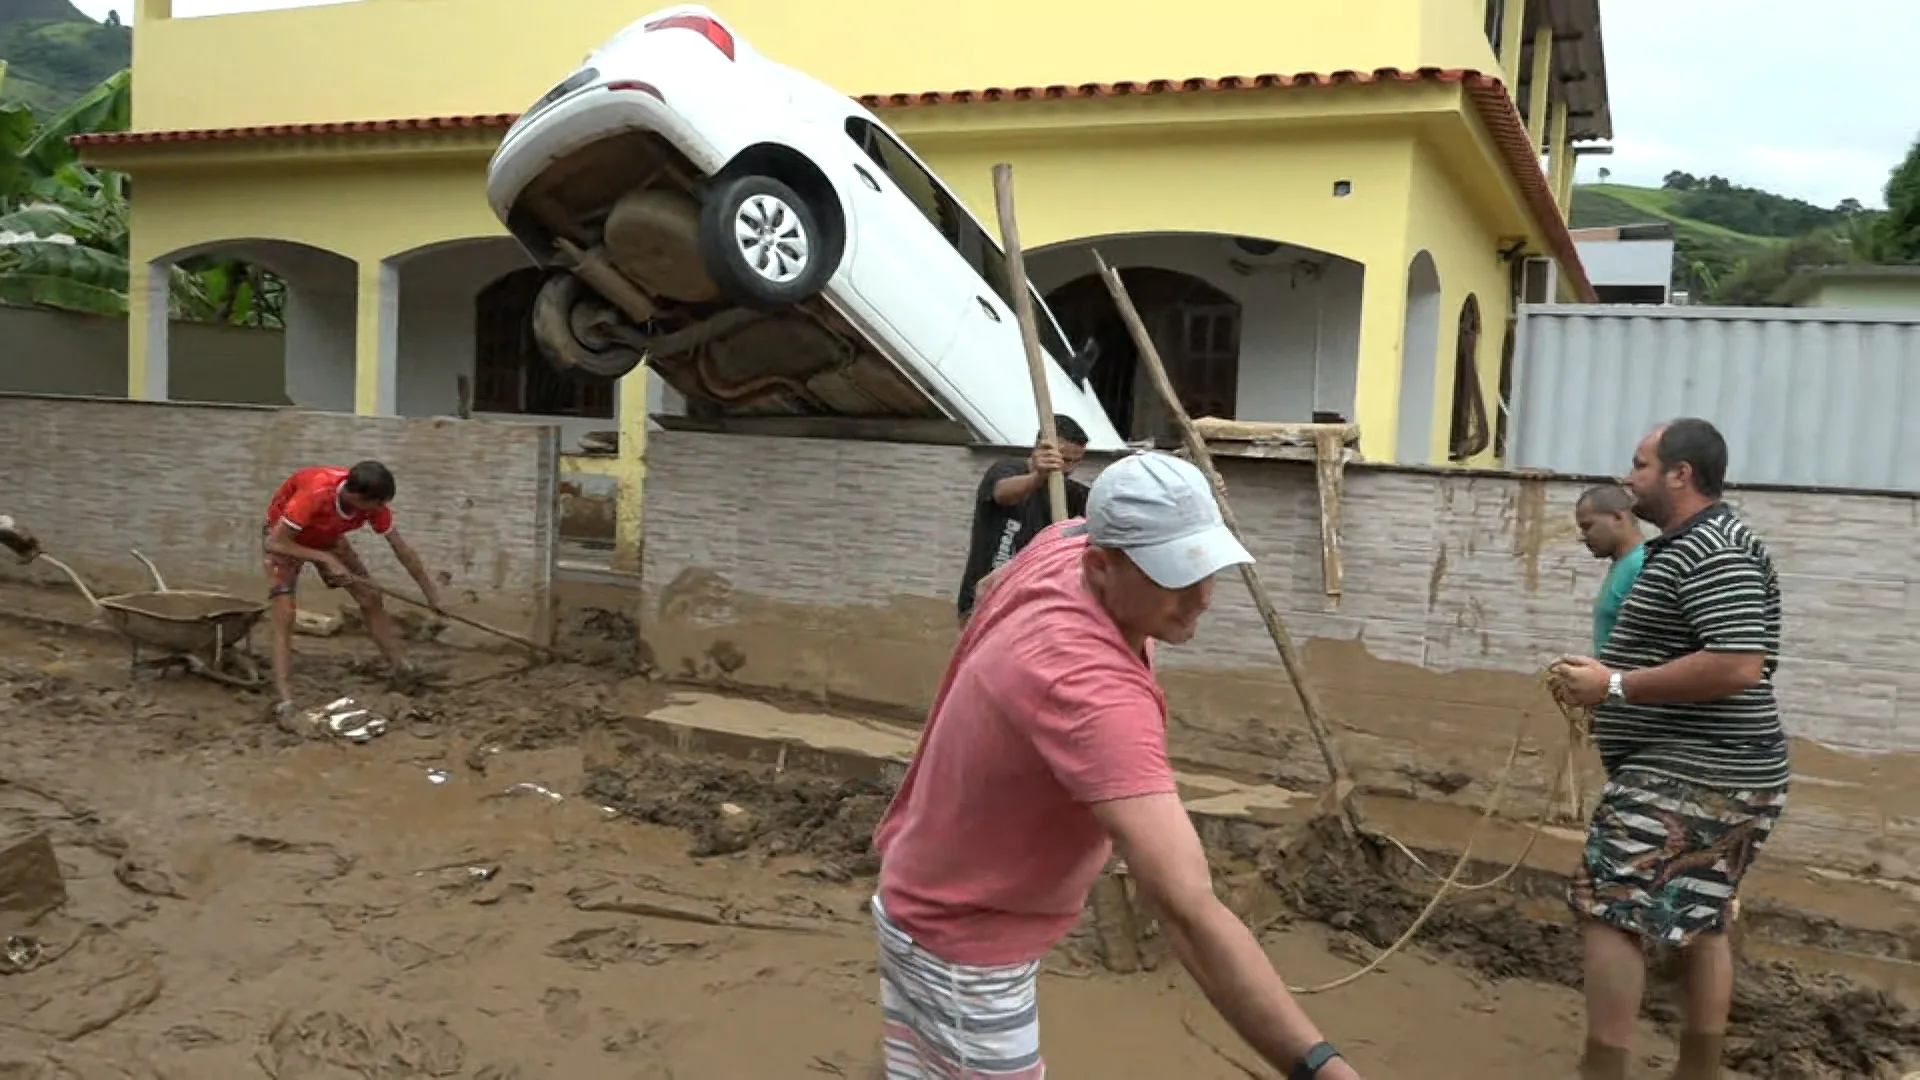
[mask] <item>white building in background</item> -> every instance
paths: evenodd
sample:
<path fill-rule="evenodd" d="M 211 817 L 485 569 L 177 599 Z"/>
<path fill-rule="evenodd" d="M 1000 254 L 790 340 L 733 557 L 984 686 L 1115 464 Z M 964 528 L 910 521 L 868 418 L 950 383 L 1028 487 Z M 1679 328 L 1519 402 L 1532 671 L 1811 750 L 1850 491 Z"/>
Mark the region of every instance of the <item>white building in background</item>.
<path fill-rule="evenodd" d="M 1668 304 L 1674 301 L 1671 287 L 1675 246 L 1672 224 L 1659 223 L 1571 230 L 1579 256 L 1602 304 Z"/>

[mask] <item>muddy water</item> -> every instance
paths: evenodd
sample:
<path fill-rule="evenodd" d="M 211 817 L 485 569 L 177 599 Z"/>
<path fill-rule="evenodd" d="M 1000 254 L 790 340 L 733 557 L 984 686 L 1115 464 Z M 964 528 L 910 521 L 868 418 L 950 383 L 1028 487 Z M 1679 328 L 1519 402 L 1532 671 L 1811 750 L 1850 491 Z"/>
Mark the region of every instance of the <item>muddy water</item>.
<path fill-rule="evenodd" d="M 865 1077 L 874 1057 L 873 962 L 861 905 L 872 883 L 865 839 L 886 793 L 854 783 L 755 775 L 729 763 L 669 758 L 624 736 L 619 718 L 656 708 L 664 694 L 611 668 L 555 665 L 506 676 L 501 658 L 435 654 L 452 687 L 404 698 L 358 675 L 363 641 L 301 642 L 303 696 L 352 694 L 393 718 L 392 731 L 368 745 L 304 743 L 259 722 L 262 703 L 198 681 L 129 681 L 122 653 L 99 637 L 50 635 L 0 619 L 0 833 L 49 830 L 63 870 L 68 902 L 30 925 L 0 910 L 0 932 L 31 938 L 40 951 L 23 972 L 0 975 L 0 1077 L 158 1080 L 403 1078 Z M 1411 951 L 1349 989 L 1309 1000 L 1311 1011 L 1373 1078 L 1530 1080 L 1571 1075 L 1581 1013 L 1563 952 L 1529 968 L 1499 970 L 1444 935 L 1436 952 Z M 1173 965 L 1122 979 L 1097 970 L 1078 941 L 1056 956 L 1043 993 L 1048 1058 L 1056 1075 L 1231 1079 L 1262 1074 Z M 1265 942 L 1294 983 L 1319 983 L 1350 971 L 1399 910 L 1389 880 L 1324 875 L 1329 887 L 1296 902 L 1341 928 L 1276 911 Z M 1643 1041 L 1654 1059 L 1672 1045 L 1650 1025 Z M 1385 912 L 1379 925 L 1320 908 Z"/>

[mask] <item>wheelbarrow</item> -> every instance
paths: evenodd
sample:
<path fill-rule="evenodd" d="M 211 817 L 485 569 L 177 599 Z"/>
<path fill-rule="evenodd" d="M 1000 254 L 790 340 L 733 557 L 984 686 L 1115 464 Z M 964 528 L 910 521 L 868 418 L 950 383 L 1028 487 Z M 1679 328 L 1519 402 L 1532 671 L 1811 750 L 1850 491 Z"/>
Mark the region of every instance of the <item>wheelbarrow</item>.
<path fill-rule="evenodd" d="M 214 681 L 245 689 L 258 689 L 265 684 L 259 665 L 249 651 L 251 631 L 268 610 L 266 604 L 219 593 L 170 589 L 151 560 L 135 549 L 131 554 L 142 563 L 152 580 L 154 590 L 97 597 L 73 569 L 53 556 L 38 554 L 38 561 L 47 562 L 65 573 L 104 621 L 128 640 L 132 649 L 131 668 L 136 674 L 143 669 L 180 667 Z M 142 656 L 143 648 L 156 655 Z"/>

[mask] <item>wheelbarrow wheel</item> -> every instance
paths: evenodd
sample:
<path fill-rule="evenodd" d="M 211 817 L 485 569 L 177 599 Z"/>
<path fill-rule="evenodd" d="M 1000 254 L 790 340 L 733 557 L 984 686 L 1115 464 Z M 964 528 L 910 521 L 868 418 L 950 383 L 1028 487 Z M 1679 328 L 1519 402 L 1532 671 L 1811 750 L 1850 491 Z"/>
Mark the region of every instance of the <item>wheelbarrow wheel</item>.
<path fill-rule="evenodd" d="M 264 679 L 258 665 L 250 655 L 236 651 L 225 653 L 222 667 L 216 667 L 199 656 L 188 657 L 189 666 L 194 673 L 223 684 L 243 689 L 258 689 L 264 685 Z"/>

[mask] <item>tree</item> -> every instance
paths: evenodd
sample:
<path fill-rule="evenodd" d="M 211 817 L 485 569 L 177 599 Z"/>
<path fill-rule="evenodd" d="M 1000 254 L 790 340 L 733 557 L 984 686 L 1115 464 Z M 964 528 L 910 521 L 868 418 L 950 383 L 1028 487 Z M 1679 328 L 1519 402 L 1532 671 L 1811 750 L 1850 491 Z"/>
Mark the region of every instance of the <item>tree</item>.
<path fill-rule="evenodd" d="M 1686 172 L 1675 170 L 1665 175 L 1662 182 L 1663 188 L 1680 191 L 1688 191 L 1698 186 L 1699 182 L 1697 178 Z"/>
<path fill-rule="evenodd" d="M 1893 263 L 1920 263 L 1920 140 L 1916 140 L 1903 161 L 1892 171 L 1884 192 L 1887 210 L 1879 219 L 1876 233 L 1877 261 Z"/>
<path fill-rule="evenodd" d="M 125 174 L 85 167 L 69 142 L 74 135 L 127 130 L 131 119 L 131 75 L 123 69 L 44 122 L 37 122 L 30 109 L 20 105 L 0 106 L 0 303 L 53 308 L 103 316 L 126 315 L 129 283 L 129 204 Z M 230 259 L 201 259 L 171 268 L 170 311 L 173 317 L 261 326 L 280 326 L 285 286 L 257 269 Z"/>
<path fill-rule="evenodd" d="M 1598 177 L 1601 183 L 1605 183 L 1611 178 L 1611 172 L 1609 168 L 1601 166 L 1598 170 Z"/>

